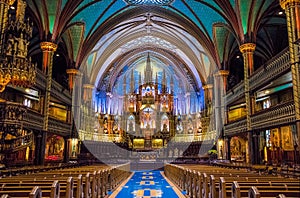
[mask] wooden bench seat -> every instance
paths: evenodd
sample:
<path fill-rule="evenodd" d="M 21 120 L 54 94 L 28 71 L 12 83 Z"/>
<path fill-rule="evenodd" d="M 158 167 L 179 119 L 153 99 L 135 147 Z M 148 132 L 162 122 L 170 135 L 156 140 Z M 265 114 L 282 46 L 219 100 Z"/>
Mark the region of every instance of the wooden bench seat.
<path fill-rule="evenodd" d="M 115 188 L 119 184 L 130 175 L 129 170 L 130 170 L 129 163 L 110 167 L 106 166 L 94 166 L 78 168 L 62 170 L 53 170 L 46 172 L 42 172 L 24 175 L 13 176 L 13 177 L 0 178 L 0 189 L 2 188 L 0 195 L 14 197 L 28 197 L 28 194 L 32 192 L 34 187 L 38 191 L 42 191 L 41 194 L 45 197 L 58 197 L 69 198 L 73 197 L 80 198 L 94 198 L 107 196 L 108 190 Z M 55 191 L 58 195 L 53 195 L 53 183 L 54 179 L 58 186 Z"/>

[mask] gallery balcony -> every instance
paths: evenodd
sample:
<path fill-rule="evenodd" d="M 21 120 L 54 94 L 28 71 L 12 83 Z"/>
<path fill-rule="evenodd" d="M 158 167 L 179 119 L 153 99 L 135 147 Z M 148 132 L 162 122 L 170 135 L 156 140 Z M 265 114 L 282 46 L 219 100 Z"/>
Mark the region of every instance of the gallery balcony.
<path fill-rule="evenodd" d="M 2 132 L 6 132 L 12 134 L 17 133 L 18 130 L 22 129 L 23 123 L 23 116 L 25 115 L 26 111 L 26 107 L 25 107 L 21 104 L 13 102 L 12 102 L 5 101 L 0 103 L 0 129 Z"/>
<path fill-rule="evenodd" d="M 7 140 L 4 140 L 2 145 L 1 143 L 0 145 L 0 152 L 3 153 L 12 153 L 25 148 L 32 145 L 33 141 L 33 132 L 29 132 L 31 133 Z"/>
<path fill-rule="evenodd" d="M 54 80 L 52 78 L 51 92 L 51 96 L 57 99 L 61 102 L 63 103 L 70 104 L 72 103 L 72 96 L 68 90 L 64 88 L 64 87 Z M 40 90 L 44 90 L 46 85 L 46 77 L 44 73 L 41 70 L 37 69 L 36 82 L 35 87 Z"/>
<path fill-rule="evenodd" d="M 295 107 L 293 101 L 288 102 L 276 105 L 264 110 L 257 112 L 251 116 L 251 130 L 260 130 L 269 129 L 276 126 L 281 125 L 287 125 L 293 123 L 295 120 Z M 239 133 L 246 132 L 247 132 L 246 118 L 242 118 L 238 120 L 231 122 L 226 125 L 225 126 L 225 135 L 227 136 L 231 136 Z"/>
<path fill-rule="evenodd" d="M 276 79 L 284 74 L 285 74 L 290 71 L 291 64 L 290 63 L 290 59 L 289 52 L 288 48 L 286 48 L 266 63 L 258 68 L 254 73 L 250 76 L 249 81 L 250 90 L 254 91 L 262 87 Z M 225 100 L 226 105 L 229 105 L 238 100 L 244 97 L 244 81 L 242 81 L 239 83 L 231 89 L 227 91 L 226 95 Z"/>
<path fill-rule="evenodd" d="M 289 101 L 289 102 L 278 104 L 262 111 L 256 113 L 252 116 L 251 117 L 251 126 L 253 130 L 259 129 L 270 128 L 280 125 L 287 125 L 292 123 L 296 120 L 295 115 L 295 106 L 293 101 Z"/>

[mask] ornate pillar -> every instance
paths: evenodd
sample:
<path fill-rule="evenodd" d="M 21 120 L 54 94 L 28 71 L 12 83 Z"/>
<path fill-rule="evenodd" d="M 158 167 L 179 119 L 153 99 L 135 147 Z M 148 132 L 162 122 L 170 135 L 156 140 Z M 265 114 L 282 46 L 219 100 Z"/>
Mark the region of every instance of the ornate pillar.
<path fill-rule="evenodd" d="M 300 0 L 280 0 L 280 4 L 283 9 L 285 10 L 287 21 L 287 26 L 289 46 L 290 55 L 291 69 L 292 75 L 293 91 L 295 108 L 296 124 L 296 128 L 298 136 L 298 151 L 300 151 L 300 87 L 299 58 L 300 60 L 299 55 L 300 46 L 297 46 L 296 41 L 300 39 Z M 298 163 L 300 163 L 299 160 Z"/>
<path fill-rule="evenodd" d="M 48 130 L 48 126 L 49 110 L 50 98 L 52 79 L 52 75 L 53 57 L 55 50 L 56 52 L 57 46 L 55 43 L 49 42 L 41 42 L 41 44 L 40 45 L 43 52 L 43 71 L 46 75 L 46 80 L 47 78 L 46 84 L 44 109 L 43 114 L 44 112 L 44 121 L 43 130 L 46 131 Z"/>
<path fill-rule="evenodd" d="M 249 76 L 253 73 L 254 69 L 254 64 L 253 55 L 256 45 L 253 43 L 246 43 L 240 46 L 240 51 L 242 52 L 244 60 L 244 81 L 245 99 L 247 112 L 246 113 L 246 119 L 247 127 L 248 135 L 247 133 L 248 141 L 248 150 L 246 158 L 246 162 L 250 164 L 251 159 L 253 159 L 253 154 L 255 154 L 251 152 L 251 125 L 251 121 L 250 117 L 252 113 L 252 107 L 253 101 L 252 101 L 254 98 L 250 96 L 249 80 Z"/>
<path fill-rule="evenodd" d="M 42 164 L 44 163 L 45 147 L 46 140 L 47 136 L 49 117 L 49 109 L 51 93 L 52 76 L 53 56 L 57 48 L 57 44 L 50 42 L 41 42 L 40 46 L 42 50 L 43 54 L 43 72 L 45 73 L 46 77 L 46 85 L 44 101 L 43 108 L 44 119 L 43 126 L 43 134 L 42 136 L 44 140 L 42 141 L 43 143 L 41 146 L 41 159 L 40 163 Z"/>

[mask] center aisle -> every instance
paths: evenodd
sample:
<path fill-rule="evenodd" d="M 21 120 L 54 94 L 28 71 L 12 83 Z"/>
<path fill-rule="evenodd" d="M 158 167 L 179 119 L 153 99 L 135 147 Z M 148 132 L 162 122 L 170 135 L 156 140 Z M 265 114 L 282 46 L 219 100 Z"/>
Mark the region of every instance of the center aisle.
<path fill-rule="evenodd" d="M 133 173 L 133 175 L 124 186 L 120 186 L 116 191 L 116 192 L 111 195 L 110 198 L 130 198 L 128 197 L 137 198 L 147 198 L 166 197 L 179 198 L 184 197 L 176 187 L 172 187 L 174 186 L 168 182 L 165 177 L 162 176 L 163 172 L 157 171 L 138 171 Z"/>

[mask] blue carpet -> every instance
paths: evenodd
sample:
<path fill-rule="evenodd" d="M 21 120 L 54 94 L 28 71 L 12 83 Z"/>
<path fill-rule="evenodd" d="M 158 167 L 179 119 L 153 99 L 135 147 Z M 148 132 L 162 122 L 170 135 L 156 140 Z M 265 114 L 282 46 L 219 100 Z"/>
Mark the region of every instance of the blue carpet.
<path fill-rule="evenodd" d="M 129 197 L 136 198 L 157 198 L 161 197 L 166 198 L 172 197 L 170 198 L 178 198 L 177 194 L 174 192 L 173 188 L 163 177 L 160 172 L 161 171 L 136 171 L 138 172 L 134 172 L 134 174 L 130 180 L 123 186 L 121 191 L 117 194 L 116 198 L 131 198 Z"/>

